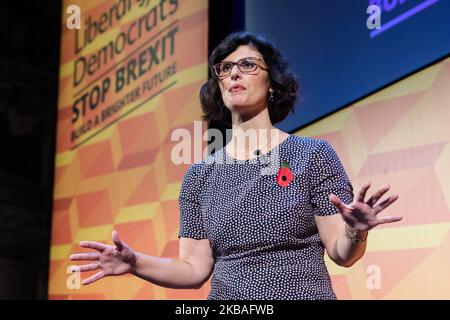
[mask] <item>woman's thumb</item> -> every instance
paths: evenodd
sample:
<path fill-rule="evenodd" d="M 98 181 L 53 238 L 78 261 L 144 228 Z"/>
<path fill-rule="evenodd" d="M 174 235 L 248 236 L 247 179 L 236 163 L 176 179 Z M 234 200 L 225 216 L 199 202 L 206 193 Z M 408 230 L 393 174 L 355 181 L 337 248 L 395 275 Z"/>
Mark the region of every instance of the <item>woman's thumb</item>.
<path fill-rule="evenodd" d="M 123 248 L 123 244 L 119 237 L 119 235 L 117 231 L 115 229 L 112 233 L 112 239 L 118 250 L 121 251 Z"/>

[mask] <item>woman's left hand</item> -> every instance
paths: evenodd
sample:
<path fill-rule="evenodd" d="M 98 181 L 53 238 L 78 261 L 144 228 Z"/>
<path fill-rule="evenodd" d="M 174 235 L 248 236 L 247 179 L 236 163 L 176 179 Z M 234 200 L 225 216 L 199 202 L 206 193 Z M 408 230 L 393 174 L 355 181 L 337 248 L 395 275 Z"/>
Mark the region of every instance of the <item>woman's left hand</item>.
<path fill-rule="evenodd" d="M 381 218 L 377 217 L 378 214 L 398 199 L 400 195 L 396 194 L 392 195 L 377 205 L 376 204 L 379 199 L 390 189 L 389 185 L 384 186 L 371 196 L 365 201 L 367 191 L 370 187 L 370 182 L 366 182 L 360 190 L 356 198 L 351 205 L 347 205 L 340 200 L 336 195 L 330 194 L 329 199 L 339 211 L 344 221 L 352 228 L 359 232 L 366 232 L 380 224 L 396 222 L 401 220 L 403 216 L 385 216 Z"/>

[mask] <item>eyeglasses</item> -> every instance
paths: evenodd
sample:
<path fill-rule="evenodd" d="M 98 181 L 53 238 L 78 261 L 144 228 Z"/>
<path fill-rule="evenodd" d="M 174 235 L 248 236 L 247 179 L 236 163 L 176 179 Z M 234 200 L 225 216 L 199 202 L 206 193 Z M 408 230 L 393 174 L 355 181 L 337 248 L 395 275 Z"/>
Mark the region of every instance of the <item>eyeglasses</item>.
<path fill-rule="evenodd" d="M 217 77 L 222 78 L 228 77 L 230 74 L 235 64 L 238 68 L 243 74 L 249 74 L 257 70 L 258 67 L 268 72 L 268 68 L 261 66 L 258 62 L 263 60 L 257 57 L 247 57 L 241 59 L 236 62 L 227 61 L 223 61 L 212 66 L 212 70 Z"/>

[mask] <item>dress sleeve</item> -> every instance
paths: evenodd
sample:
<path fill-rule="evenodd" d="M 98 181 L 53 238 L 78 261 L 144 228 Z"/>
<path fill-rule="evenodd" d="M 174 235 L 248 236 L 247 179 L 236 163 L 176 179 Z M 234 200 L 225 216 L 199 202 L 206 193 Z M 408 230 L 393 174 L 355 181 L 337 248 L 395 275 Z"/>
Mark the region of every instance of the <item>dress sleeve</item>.
<path fill-rule="evenodd" d="M 192 164 L 189 168 L 185 175 L 181 186 L 179 199 L 180 217 L 180 223 L 179 238 L 184 237 L 198 239 L 206 239 L 206 233 L 204 229 L 200 206 L 200 197 L 202 181 L 200 176 L 201 164 Z"/>
<path fill-rule="evenodd" d="M 324 216 L 338 213 L 337 208 L 329 201 L 329 195 L 332 193 L 339 197 L 340 200 L 346 204 L 351 204 L 353 200 L 353 188 L 342 164 L 336 152 L 328 142 L 323 140 L 319 140 L 319 144 L 311 158 L 310 170 L 311 178 L 311 201 L 313 210 L 315 215 Z"/>

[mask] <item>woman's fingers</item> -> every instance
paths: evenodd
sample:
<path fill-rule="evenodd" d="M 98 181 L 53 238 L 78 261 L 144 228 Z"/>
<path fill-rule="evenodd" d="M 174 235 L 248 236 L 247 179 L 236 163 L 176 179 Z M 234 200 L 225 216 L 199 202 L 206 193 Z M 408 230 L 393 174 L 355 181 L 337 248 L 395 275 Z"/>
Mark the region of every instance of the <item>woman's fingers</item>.
<path fill-rule="evenodd" d="M 93 241 L 82 241 L 78 244 L 82 247 L 87 248 L 94 249 L 100 252 L 103 252 L 108 246 L 102 243 L 97 242 Z"/>
<path fill-rule="evenodd" d="M 386 185 L 381 188 L 368 199 L 366 203 L 370 206 L 373 207 L 376 203 L 390 188 L 390 186 L 388 185 Z"/>
<path fill-rule="evenodd" d="M 381 218 L 380 217 L 377 221 L 377 225 L 382 224 L 396 222 L 401 220 L 404 218 L 401 216 L 386 216 Z"/>
<path fill-rule="evenodd" d="M 364 202 L 364 200 L 366 196 L 367 191 L 370 187 L 371 183 L 370 180 L 363 185 L 358 194 L 357 201 L 358 202 Z"/>
<path fill-rule="evenodd" d="M 100 256 L 100 253 L 96 252 L 88 252 L 90 253 L 86 253 L 74 254 L 70 255 L 70 259 L 73 260 L 99 260 Z"/>
<path fill-rule="evenodd" d="M 79 266 L 75 266 L 71 267 L 71 270 L 74 272 L 80 272 L 91 271 L 99 269 L 99 263 L 97 262 L 98 263 L 93 263 Z"/>
<path fill-rule="evenodd" d="M 377 214 L 379 213 L 390 205 L 394 202 L 399 198 L 399 195 L 397 194 L 393 194 L 395 195 L 392 195 L 386 199 L 374 208 L 375 214 Z"/>
<path fill-rule="evenodd" d="M 87 285 L 96 281 L 104 277 L 105 276 L 103 271 L 100 271 L 87 279 L 83 280 L 82 283 L 83 285 Z"/>

